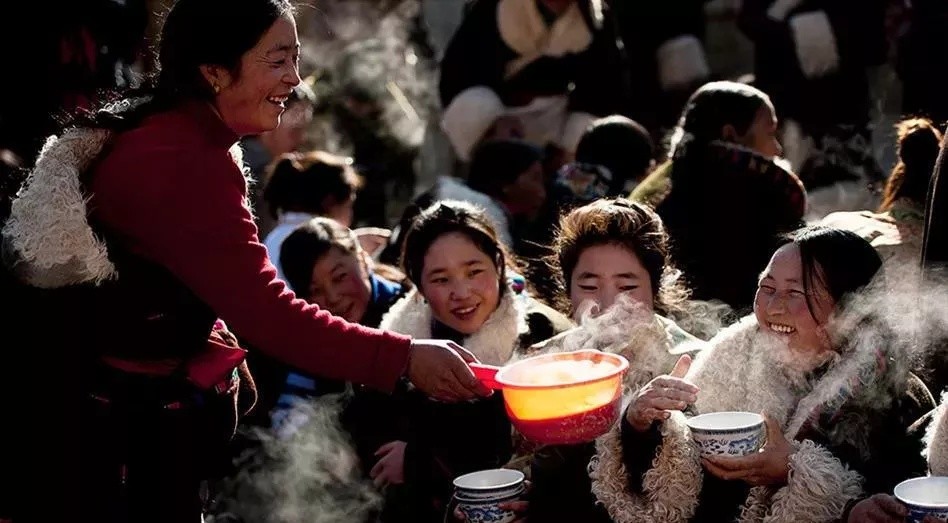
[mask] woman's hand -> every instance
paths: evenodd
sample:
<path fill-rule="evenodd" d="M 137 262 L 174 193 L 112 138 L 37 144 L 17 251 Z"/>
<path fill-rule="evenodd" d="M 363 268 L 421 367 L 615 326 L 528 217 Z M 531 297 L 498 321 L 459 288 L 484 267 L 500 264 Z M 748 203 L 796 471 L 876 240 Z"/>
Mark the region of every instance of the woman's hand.
<path fill-rule="evenodd" d="M 466 362 L 477 362 L 476 358 L 469 352 L 455 343 L 445 340 L 413 340 L 409 358 L 407 376 L 414 386 L 432 398 L 443 401 L 459 401 L 490 396 L 493 392 L 477 380 Z"/>
<path fill-rule="evenodd" d="M 893 496 L 886 494 L 876 494 L 857 503 L 850 512 L 847 523 L 903 523 L 910 511 Z M 927 516 L 922 523 L 940 523 L 939 519 L 933 516 Z"/>
<path fill-rule="evenodd" d="M 789 471 L 789 458 L 796 450 L 784 436 L 779 424 L 764 413 L 767 436 L 766 444 L 759 452 L 740 457 L 730 457 L 716 456 L 703 459 L 703 463 L 707 471 L 716 477 L 726 480 L 742 480 L 753 486 L 765 485 L 780 486 L 787 482 Z"/>
<path fill-rule="evenodd" d="M 370 476 L 377 487 L 383 487 L 391 484 L 396 485 L 404 484 L 404 458 L 406 442 L 402 441 L 392 441 L 381 446 L 374 454 L 376 457 L 380 457 L 379 461 L 374 465 L 370 472 Z"/>
<path fill-rule="evenodd" d="M 699 388 L 683 379 L 690 367 L 692 360 L 687 354 L 680 357 L 671 373 L 655 378 L 639 390 L 626 412 L 626 419 L 635 430 L 641 432 L 647 431 L 655 421 L 662 421 L 668 418 L 673 410 L 683 410 L 697 399 Z"/>

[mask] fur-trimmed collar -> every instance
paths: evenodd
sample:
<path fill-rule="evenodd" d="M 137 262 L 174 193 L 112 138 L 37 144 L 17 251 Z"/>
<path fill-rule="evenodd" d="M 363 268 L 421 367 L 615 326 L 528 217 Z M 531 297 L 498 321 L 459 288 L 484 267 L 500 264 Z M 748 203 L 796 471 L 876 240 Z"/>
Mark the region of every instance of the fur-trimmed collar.
<path fill-rule="evenodd" d="M 83 184 L 82 176 L 101 153 L 113 136 L 112 132 L 102 129 L 78 128 L 67 131 L 60 137 L 52 136 L 46 142 L 25 184 L 13 202 L 10 217 L 2 229 L 4 261 L 12 267 L 22 282 L 41 288 L 55 288 L 88 283 L 97 285 L 118 276 L 116 268 L 110 259 L 106 244 L 88 223 L 89 210 L 87 204 L 90 197 Z M 248 180 L 250 171 L 242 165 L 242 149 L 236 144 L 229 152 Z"/>
<path fill-rule="evenodd" d="M 520 346 L 520 337 L 528 332 L 525 305 L 522 297 L 507 290 L 496 309 L 477 332 L 465 338 L 463 346 L 474 354 L 483 363 L 491 365 L 503 365 L 514 359 Z M 420 339 L 431 338 L 433 316 L 430 308 L 418 290 L 414 289 L 390 307 L 389 312 L 383 318 L 379 328 L 413 336 Z"/>
<path fill-rule="evenodd" d="M 542 56 L 559 57 L 567 54 L 580 52 L 588 48 L 593 39 L 591 30 L 584 17 L 579 3 L 574 3 L 550 25 L 546 23 L 537 5 L 537 0 L 500 0 L 497 9 L 498 29 L 503 42 L 520 56 L 507 64 L 506 73 L 507 78 L 514 76 L 527 65 Z M 590 5 L 594 23 L 601 23 L 602 15 L 602 7 L 601 0 L 591 0 Z"/>
<path fill-rule="evenodd" d="M 791 475 L 788 484 L 776 490 L 760 487 L 753 488 L 741 512 L 740 522 L 832 521 L 840 515 L 847 502 L 861 493 L 862 477 L 843 464 L 826 449 L 806 439 L 801 440 L 800 433 L 816 412 L 829 412 L 840 407 L 841 398 L 849 398 L 848 404 L 861 402 L 847 388 L 857 376 L 862 390 L 870 391 L 878 399 L 879 389 L 890 390 L 880 373 L 865 371 L 876 367 L 877 352 L 870 347 L 857 347 L 843 354 L 813 385 L 784 373 L 771 355 L 772 346 L 760 331 L 755 318 L 751 316 L 724 330 L 710 342 L 710 348 L 699 354 L 687 377 L 700 388 L 699 398 L 694 407 L 696 413 L 733 410 L 766 412 L 782 425 L 787 436 L 798 449 L 791 459 Z M 661 428 L 663 439 L 651 468 L 643 478 L 644 494 L 629 492 L 618 427 L 597 441 L 597 454 L 590 467 L 594 493 L 617 523 L 640 521 L 684 522 L 690 520 L 696 509 L 704 475 L 683 414 L 676 412 Z M 830 441 L 851 444 L 862 450 L 867 431 L 861 415 L 838 421 L 832 428 L 818 427 Z"/>

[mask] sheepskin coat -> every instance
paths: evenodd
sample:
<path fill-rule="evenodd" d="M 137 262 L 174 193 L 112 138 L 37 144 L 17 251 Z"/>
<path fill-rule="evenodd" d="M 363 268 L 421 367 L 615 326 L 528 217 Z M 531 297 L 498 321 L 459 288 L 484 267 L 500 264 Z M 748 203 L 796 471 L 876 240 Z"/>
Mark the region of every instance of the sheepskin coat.
<path fill-rule="evenodd" d="M 913 424 L 932 408 L 933 399 L 922 383 L 895 364 L 892 358 L 880 360 L 876 347 L 854 347 L 802 383 L 781 370 L 785 366 L 776 364 L 754 318 L 749 317 L 723 331 L 710 342 L 711 347 L 700 354 L 686 377 L 700 388 L 698 400 L 688 414 L 736 410 L 767 413 L 781 425 L 796 451 L 790 458 L 790 473 L 787 484 L 776 488 L 750 487 L 744 483 L 719 481 L 703 471 L 683 413 L 677 412 L 645 434 L 636 433 L 625 420 L 597 442 L 597 454 L 590 466 L 594 494 L 615 523 L 642 522 L 833 522 L 842 516 L 848 502 L 866 492 L 888 492 L 899 481 L 925 473 L 921 435 Z"/>
<path fill-rule="evenodd" d="M 631 318 L 607 312 L 603 317 L 588 319 L 582 326 L 562 334 L 544 343 L 541 350 L 548 351 L 591 349 L 620 354 L 629 360 L 630 366 L 624 380 L 624 396 L 628 397 L 656 376 L 670 372 L 682 354 L 698 354 L 707 344 L 680 328 L 673 321 L 656 314 L 648 321 L 634 323 Z M 602 518 L 601 508 L 595 506 L 591 491 L 591 482 L 587 471 L 590 460 L 595 455 L 595 445 L 591 442 L 586 444 L 545 446 L 536 450 L 531 457 L 530 470 L 533 486 L 530 496 L 530 521 L 534 523 L 569 521 L 594 521 Z"/>
<path fill-rule="evenodd" d="M 392 521 L 441 521 L 453 488 L 452 479 L 465 473 L 502 466 L 510 459 L 513 449 L 512 427 L 506 415 L 502 395 L 498 393 L 490 398 L 463 403 L 447 404 L 431 401 L 417 391 L 409 390 L 403 403 L 408 427 L 404 465 L 405 483 L 388 508 Z M 566 318 L 529 297 L 506 288 L 498 307 L 476 333 L 455 340 L 486 364 L 501 365 L 532 353 L 529 347 L 564 330 L 569 323 Z M 382 320 L 380 328 L 410 335 L 417 339 L 433 338 L 436 327 L 431 309 L 416 288 L 394 304 Z"/>

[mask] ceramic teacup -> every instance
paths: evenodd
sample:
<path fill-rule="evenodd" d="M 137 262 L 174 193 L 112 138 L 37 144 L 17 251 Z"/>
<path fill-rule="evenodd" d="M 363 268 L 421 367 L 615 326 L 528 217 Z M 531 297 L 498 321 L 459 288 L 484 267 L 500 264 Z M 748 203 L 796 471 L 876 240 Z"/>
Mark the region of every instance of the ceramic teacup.
<path fill-rule="evenodd" d="M 757 451 L 764 445 L 766 433 L 763 416 L 750 412 L 714 412 L 693 417 L 687 420 L 693 439 L 699 448 L 702 457 L 721 456 L 740 457 Z"/>
<path fill-rule="evenodd" d="M 911 523 L 921 523 L 926 516 L 933 516 L 943 521 L 948 521 L 948 477 L 922 477 L 906 480 L 894 487 L 894 496 L 909 509 L 909 515 L 905 520 Z"/>

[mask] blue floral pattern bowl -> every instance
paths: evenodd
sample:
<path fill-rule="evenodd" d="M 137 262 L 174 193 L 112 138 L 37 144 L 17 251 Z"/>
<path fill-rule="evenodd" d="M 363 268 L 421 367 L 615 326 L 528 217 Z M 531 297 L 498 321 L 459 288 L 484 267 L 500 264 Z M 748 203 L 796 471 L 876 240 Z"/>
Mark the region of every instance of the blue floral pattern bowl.
<path fill-rule="evenodd" d="M 721 456 L 739 457 L 756 452 L 764 445 L 766 433 L 763 416 L 749 412 L 714 412 L 693 417 L 687 420 L 694 441 L 698 447 L 702 457 Z"/>
<path fill-rule="evenodd" d="M 948 521 L 948 477 L 923 477 L 906 480 L 896 486 L 894 490 L 895 497 L 910 511 L 906 521 L 910 523 L 921 523 L 926 516 L 933 516 L 942 521 Z"/>

